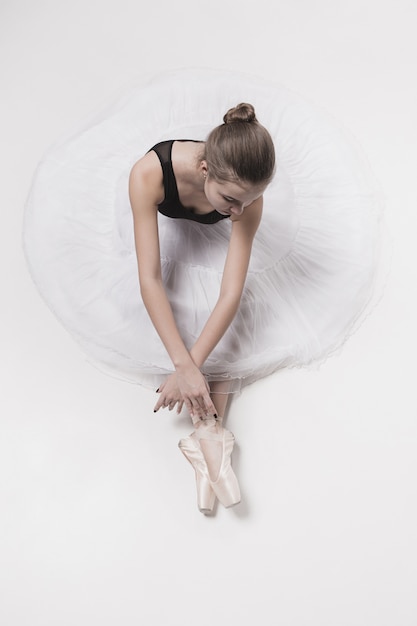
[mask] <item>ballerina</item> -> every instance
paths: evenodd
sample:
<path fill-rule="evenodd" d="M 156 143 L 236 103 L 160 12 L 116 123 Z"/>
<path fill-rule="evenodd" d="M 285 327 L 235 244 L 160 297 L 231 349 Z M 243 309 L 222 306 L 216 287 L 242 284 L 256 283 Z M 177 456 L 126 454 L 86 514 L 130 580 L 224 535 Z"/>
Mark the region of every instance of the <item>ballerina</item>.
<path fill-rule="evenodd" d="M 134 88 L 70 136 L 51 147 L 38 166 L 27 201 L 24 225 L 24 248 L 32 278 L 49 307 L 97 368 L 118 378 L 159 391 L 155 409 L 188 410 L 195 430 L 178 444 L 196 471 L 198 504 L 203 513 L 211 511 L 216 497 L 227 507 L 239 502 L 239 487 L 230 462 L 234 437 L 222 424 L 230 397 L 242 388 L 284 367 L 301 367 L 320 362 L 339 349 L 366 316 L 380 294 L 376 279 L 380 279 L 381 201 L 375 181 L 359 149 L 334 121 L 293 93 L 269 81 L 230 72 L 195 69 L 154 76 Z M 216 126 L 226 110 L 225 123 Z M 254 109 L 266 128 L 257 121 Z"/>
<path fill-rule="evenodd" d="M 264 191 L 274 175 L 275 163 L 274 143 L 267 130 L 258 122 L 253 105 L 242 103 L 226 112 L 222 124 L 212 131 L 205 142 L 181 140 L 172 140 L 158 143 L 132 167 L 129 182 L 129 194 L 134 220 L 134 230 L 141 296 L 153 324 L 171 360 L 174 371 L 158 388 L 159 397 L 154 410 L 166 407 L 179 413 L 185 404 L 196 430 L 189 438 L 180 441 L 180 448 L 196 470 L 199 509 L 204 512 L 212 511 L 216 495 L 226 507 L 240 502 L 239 486 L 230 464 L 234 438 L 222 425 L 227 403 L 229 382 L 223 380 L 207 382 L 201 370 L 210 354 L 228 329 L 238 310 L 248 270 L 253 240 L 261 219 Z M 188 350 L 179 331 L 162 279 L 157 216 L 159 211 L 168 217 L 188 219 L 209 225 L 228 218 L 232 223 L 230 238 L 218 299 L 195 343 Z"/>

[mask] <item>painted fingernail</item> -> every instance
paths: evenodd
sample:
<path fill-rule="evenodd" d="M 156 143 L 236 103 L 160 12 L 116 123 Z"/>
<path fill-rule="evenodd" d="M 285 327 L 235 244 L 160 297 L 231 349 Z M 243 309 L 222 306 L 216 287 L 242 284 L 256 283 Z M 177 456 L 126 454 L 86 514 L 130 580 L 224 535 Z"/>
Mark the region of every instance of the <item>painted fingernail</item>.
<path fill-rule="evenodd" d="M 215 412 L 214 415 L 215 419 L 218 419 L 218 416 Z"/>
<path fill-rule="evenodd" d="M 160 392 L 159 391 L 159 386 L 158 389 L 157 388 L 156 393 Z"/>

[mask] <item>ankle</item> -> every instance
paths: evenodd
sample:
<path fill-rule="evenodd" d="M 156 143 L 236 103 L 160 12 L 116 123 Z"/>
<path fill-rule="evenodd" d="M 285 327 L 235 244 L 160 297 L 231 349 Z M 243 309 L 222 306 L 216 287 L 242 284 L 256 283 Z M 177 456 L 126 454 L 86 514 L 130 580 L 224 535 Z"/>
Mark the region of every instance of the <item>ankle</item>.
<path fill-rule="evenodd" d="M 207 426 L 208 425 L 216 425 L 222 426 L 223 418 L 224 417 L 219 416 L 216 414 L 210 414 L 212 415 L 207 415 L 203 417 L 198 417 L 194 416 L 191 418 L 194 426 L 196 428 L 200 427 L 203 424 Z"/>
<path fill-rule="evenodd" d="M 195 432 L 198 438 L 204 438 L 208 437 L 210 439 L 212 435 L 217 439 L 217 437 L 220 437 L 224 430 L 221 422 L 216 419 L 212 418 L 210 419 L 205 419 L 200 421 L 201 424 L 195 425 Z"/>

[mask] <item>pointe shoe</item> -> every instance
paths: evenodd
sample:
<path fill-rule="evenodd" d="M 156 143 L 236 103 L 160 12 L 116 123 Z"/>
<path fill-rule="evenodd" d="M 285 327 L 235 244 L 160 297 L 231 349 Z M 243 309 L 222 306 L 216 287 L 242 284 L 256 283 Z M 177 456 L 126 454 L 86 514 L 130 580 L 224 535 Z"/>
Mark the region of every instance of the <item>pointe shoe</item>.
<path fill-rule="evenodd" d="M 205 426 L 200 426 L 195 433 L 197 440 L 206 439 L 206 440 L 219 441 L 222 445 L 222 458 L 218 474 L 216 480 L 211 480 L 207 468 L 206 470 L 210 485 L 215 494 L 221 503 L 227 508 L 238 504 L 241 500 L 240 490 L 237 478 L 231 466 L 231 456 L 235 440 L 233 433 L 222 427 L 220 432 L 214 432 Z M 217 422 L 211 420 L 206 422 L 207 425 L 212 425 Z"/>
<path fill-rule="evenodd" d="M 215 504 L 216 495 L 211 486 L 207 466 L 198 442 L 194 438 L 194 433 L 188 437 L 180 440 L 178 444 L 179 448 L 195 470 L 197 493 L 197 502 L 200 512 L 207 515 L 213 512 Z"/>

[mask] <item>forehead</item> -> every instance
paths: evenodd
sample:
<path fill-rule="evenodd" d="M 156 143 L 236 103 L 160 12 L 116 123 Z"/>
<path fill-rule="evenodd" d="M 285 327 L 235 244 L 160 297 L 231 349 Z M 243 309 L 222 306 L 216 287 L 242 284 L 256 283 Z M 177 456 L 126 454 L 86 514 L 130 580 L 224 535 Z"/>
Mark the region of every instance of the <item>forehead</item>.
<path fill-rule="evenodd" d="M 244 201 L 248 199 L 254 199 L 262 194 L 265 188 L 265 185 L 256 185 L 244 182 L 224 181 L 216 181 L 217 186 L 222 194 L 240 201 Z"/>

